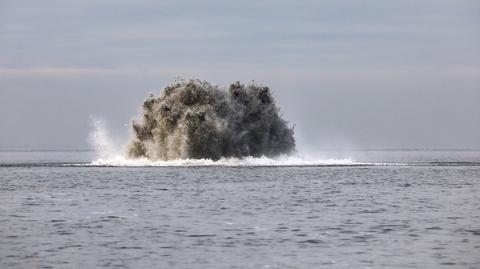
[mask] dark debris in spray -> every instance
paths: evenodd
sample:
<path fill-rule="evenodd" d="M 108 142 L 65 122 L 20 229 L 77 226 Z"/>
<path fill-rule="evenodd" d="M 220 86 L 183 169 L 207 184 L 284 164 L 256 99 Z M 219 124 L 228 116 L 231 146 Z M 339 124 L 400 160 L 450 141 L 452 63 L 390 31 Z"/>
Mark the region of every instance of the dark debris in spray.
<path fill-rule="evenodd" d="M 179 80 L 164 89 L 159 97 L 150 96 L 143 104 L 143 119 L 139 122 L 133 122 L 134 138 L 128 149 L 128 156 L 135 158 L 144 157 L 155 160 L 166 160 L 192 158 L 192 159 L 207 158 L 216 160 L 222 157 L 227 157 L 266 156 L 270 157 L 293 152 L 295 148 L 294 132 L 280 116 L 269 88 L 253 84 L 246 86 L 238 82 L 231 84 L 228 90 L 223 89 L 204 81 L 196 80 Z"/>

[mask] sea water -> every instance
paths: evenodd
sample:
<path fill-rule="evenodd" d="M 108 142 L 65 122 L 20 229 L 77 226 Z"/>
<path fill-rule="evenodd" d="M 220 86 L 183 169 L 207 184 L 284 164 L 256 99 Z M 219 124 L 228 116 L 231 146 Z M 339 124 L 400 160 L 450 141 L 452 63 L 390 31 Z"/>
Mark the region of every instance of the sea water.
<path fill-rule="evenodd" d="M 0 268 L 308 268 L 480 268 L 480 151 L 380 151 L 324 152 L 321 157 L 282 157 L 277 159 L 259 158 L 209 160 L 186 160 L 167 162 L 153 162 L 146 160 L 129 160 L 120 156 L 98 159 L 90 151 L 0 151 Z"/>

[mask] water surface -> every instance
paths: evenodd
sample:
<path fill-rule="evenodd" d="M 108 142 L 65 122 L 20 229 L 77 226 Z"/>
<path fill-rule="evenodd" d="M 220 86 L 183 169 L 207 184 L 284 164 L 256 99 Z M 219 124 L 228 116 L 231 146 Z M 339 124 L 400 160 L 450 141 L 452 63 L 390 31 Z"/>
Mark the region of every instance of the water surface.
<path fill-rule="evenodd" d="M 353 162 L 368 163 L 363 165 L 348 164 L 296 166 L 222 166 L 118 167 L 90 166 L 91 152 L 0 152 L 0 268 L 290 268 L 480 268 L 480 169 L 478 152 L 361 152 Z"/>

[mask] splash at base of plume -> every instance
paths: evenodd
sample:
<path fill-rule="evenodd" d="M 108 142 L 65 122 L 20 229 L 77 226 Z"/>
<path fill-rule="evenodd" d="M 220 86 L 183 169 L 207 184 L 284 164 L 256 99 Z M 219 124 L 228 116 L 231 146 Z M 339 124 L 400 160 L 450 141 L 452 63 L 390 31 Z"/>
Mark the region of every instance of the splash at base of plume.
<path fill-rule="evenodd" d="M 223 158 L 216 160 L 206 158 L 196 159 L 153 160 L 146 158 L 132 158 L 122 152 L 122 143 L 115 143 L 110 136 L 104 120 L 91 118 L 93 129 L 89 137 L 90 142 L 96 151 L 97 159 L 87 164 L 81 164 L 81 166 L 100 166 L 123 167 L 178 167 L 201 166 L 229 166 L 233 167 L 276 166 L 338 166 L 363 165 L 368 163 L 357 162 L 349 158 L 342 159 L 330 158 L 317 158 L 298 154 L 292 155 L 283 155 L 275 157 L 268 157 L 264 156 L 258 157 L 252 157 L 252 156 L 240 158 L 233 157 Z"/>
<path fill-rule="evenodd" d="M 275 157 L 268 157 L 264 156 L 258 157 L 248 157 L 238 158 L 234 157 L 222 158 L 215 160 L 206 158 L 196 159 L 153 160 L 146 158 L 132 158 L 123 153 L 121 143 L 116 143 L 111 138 L 105 121 L 101 119 L 97 119 L 92 117 L 91 122 L 93 129 L 89 136 L 89 140 L 96 151 L 97 159 L 87 164 L 78 164 L 82 166 L 98 166 L 121 167 L 174 167 L 209 166 L 252 167 L 257 166 L 330 166 L 334 165 L 337 166 L 360 165 L 367 164 L 354 161 L 349 158 L 342 159 L 326 158 L 318 158 L 302 156 L 298 153 L 295 155 L 283 155 Z"/>
<path fill-rule="evenodd" d="M 134 138 L 128 149 L 128 156 L 132 158 L 144 158 L 152 160 L 201 159 L 219 160 L 225 158 L 259 157 L 263 156 L 272 157 L 292 153 L 295 149 L 295 141 L 293 135 L 293 128 L 288 127 L 286 121 L 281 118 L 277 107 L 268 87 L 259 86 L 254 84 L 246 86 L 238 82 L 231 85 L 228 90 L 223 89 L 200 80 L 179 80 L 164 89 L 158 98 L 152 96 L 143 103 L 143 118 L 141 122 L 133 122 Z"/>
<path fill-rule="evenodd" d="M 123 147 L 119 145 L 118 141 L 112 139 L 106 125 L 107 125 L 105 120 L 91 116 L 90 117 L 90 123 L 93 128 L 88 137 L 88 141 L 95 151 L 98 158 L 101 159 L 108 159 L 115 158 L 115 156 L 120 156 L 125 155 L 121 152 Z"/>
<path fill-rule="evenodd" d="M 356 162 L 350 159 L 310 159 L 293 156 L 283 156 L 275 158 L 264 157 L 226 158 L 221 158 L 217 160 L 207 159 L 180 159 L 164 161 L 160 160 L 156 160 L 156 161 L 145 158 L 140 158 L 134 159 L 119 155 L 115 157 L 104 159 L 101 158 L 90 163 L 91 166 L 100 166 L 151 167 L 163 167 L 214 166 L 225 166 L 234 167 L 238 166 L 242 167 L 269 166 L 339 166 L 360 165 L 364 165 L 368 163 Z"/>

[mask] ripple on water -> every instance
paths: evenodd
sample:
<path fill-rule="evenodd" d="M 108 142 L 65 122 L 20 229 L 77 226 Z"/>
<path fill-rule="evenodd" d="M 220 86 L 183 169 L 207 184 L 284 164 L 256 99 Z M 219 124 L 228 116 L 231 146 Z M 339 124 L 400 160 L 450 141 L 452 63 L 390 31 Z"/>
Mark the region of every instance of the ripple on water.
<path fill-rule="evenodd" d="M 258 268 L 268 264 L 271 268 L 319 268 L 323 263 L 325 268 L 436 268 L 440 267 L 479 268 L 480 230 L 477 226 L 480 215 L 477 198 L 480 188 L 480 167 L 405 166 L 399 167 L 366 167 L 165 167 L 161 168 L 53 167 L 9 167 L 9 172 L 0 168 L 0 186 L 8 183 L 9 188 L 1 192 L 0 268 L 34 268 L 39 264 L 56 268 L 97 268 L 102 267 L 137 268 Z M 466 184 L 464 188 L 457 188 L 459 184 Z"/>

